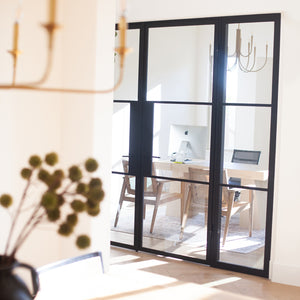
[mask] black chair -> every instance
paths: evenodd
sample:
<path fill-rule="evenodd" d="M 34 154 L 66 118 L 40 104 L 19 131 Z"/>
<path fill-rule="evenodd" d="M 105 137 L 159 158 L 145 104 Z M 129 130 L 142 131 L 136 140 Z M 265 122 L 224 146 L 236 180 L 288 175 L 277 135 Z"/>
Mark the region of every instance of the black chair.
<path fill-rule="evenodd" d="M 259 162 L 261 151 L 243 150 L 234 149 L 231 162 L 234 163 L 252 164 L 257 165 L 259 164 Z M 228 181 L 228 184 L 235 185 L 241 185 L 241 178 L 230 177 Z"/>

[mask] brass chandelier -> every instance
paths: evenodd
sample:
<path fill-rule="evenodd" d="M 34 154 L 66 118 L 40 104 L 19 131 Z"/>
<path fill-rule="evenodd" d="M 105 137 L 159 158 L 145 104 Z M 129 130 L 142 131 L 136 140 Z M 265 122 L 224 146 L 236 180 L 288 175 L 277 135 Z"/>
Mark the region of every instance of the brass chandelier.
<path fill-rule="evenodd" d="M 14 24 L 13 39 L 13 46 L 12 50 L 8 50 L 13 59 L 13 75 L 12 82 L 7 84 L 0 84 L 0 90 L 6 90 L 11 89 L 36 91 L 53 92 L 73 93 L 82 94 L 96 94 L 109 93 L 115 90 L 122 82 L 124 71 L 124 65 L 125 55 L 130 51 L 126 46 L 126 36 L 127 24 L 125 14 L 125 0 L 121 0 L 121 14 L 118 27 L 120 38 L 120 43 L 119 47 L 115 48 L 115 52 L 119 54 L 119 78 L 112 88 L 101 90 L 75 89 L 67 88 L 61 88 L 45 87 L 41 85 L 47 81 L 52 68 L 53 52 L 54 36 L 56 31 L 62 27 L 56 22 L 56 14 L 57 0 L 49 0 L 49 18 L 48 22 L 42 25 L 45 29 L 48 35 L 48 39 L 47 60 L 46 67 L 40 79 L 34 82 L 22 83 L 17 83 L 16 80 L 17 68 L 19 55 L 22 53 L 18 46 L 19 32 L 19 22 L 21 14 L 21 0 L 19 3 L 16 20 Z"/>
<path fill-rule="evenodd" d="M 235 50 L 233 54 L 228 55 L 229 58 L 233 57 L 235 60 L 232 66 L 229 66 L 227 70 L 231 71 L 237 66 L 238 66 L 240 70 L 246 73 L 255 72 L 257 72 L 263 69 L 266 65 L 268 57 L 268 44 L 266 44 L 265 53 L 265 59 L 262 65 L 261 66 L 257 66 L 256 61 L 256 46 L 254 46 L 253 41 L 253 35 L 251 35 L 251 38 L 249 43 L 248 41 L 247 53 L 242 53 L 242 42 L 240 24 L 238 24 L 238 28 L 236 30 L 236 41 Z"/>

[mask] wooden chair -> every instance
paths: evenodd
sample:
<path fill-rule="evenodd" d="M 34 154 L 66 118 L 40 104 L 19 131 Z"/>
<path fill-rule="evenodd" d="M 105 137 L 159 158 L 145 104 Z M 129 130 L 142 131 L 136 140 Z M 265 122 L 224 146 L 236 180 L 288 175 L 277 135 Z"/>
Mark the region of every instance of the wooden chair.
<path fill-rule="evenodd" d="M 201 212 L 205 214 L 205 221 L 204 226 L 208 225 L 207 224 L 208 200 L 208 190 L 209 186 L 204 184 L 199 184 L 191 182 L 191 183 L 186 184 L 186 188 L 185 195 L 186 195 L 185 206 L 182 219 L 181 231 L 180 235 L 180 239 L 182 239 L 187 220 L 191 213 L 190 209 L 192 202 L 197 208 L 197 213 Z M 192 168 L 190 166 L 188 174 L 188 179 L 196 181 L 209 182 L 209 170 L 204 169 Z"/>
<path fill-rule="evenodd" d="M 229 224 L 230 220 L 232 216 L 243 211 L 244 210 L 249 209 L 249 237 L 253 236 L 252 235 L 253 225 L 253 190 L 247 190 L 239 188 L 234 188 L 224 187 L 222 193 L 222 216 L 225 216 L 226 218 L 224 230 L 223 239 L 222 245 L 224 246 L 228 232 Z M 236 199 L 236 192 L 242 192 L 245 194 L 246 192 L 250 193 L 248 198 L 242 196 Z M 224 170 L 223 175 L 223 182 L 228 184 L 228 177 L 227 170 Z"/>
<path fill-rule="evenodd" d="M 156 218 L 159 205 L 163 204 L 180 199 L 182 204 L 181 207 L 183 207 L 183 197 L 181 193 L 175 192 L 165 192 L 164 188 L 166 184 L 171 182 L 170 180 L 166 180 L 154 178 L 150 178 L 151 183 L 145 177 L 144 186 L 144 220 L 146 213 L 146 205 L 153 205 L 154 207 L 150 229 L 150 233 L 153 233 L 153 230 Z M 120 195 L 119 203 L 115 219 L 114 226 L 115 227 L 117 226 L 122 205 L 124 201 L 135 202 L 135 187 L 134 176 L 124 175 L 123 182 Z M 128 173 L 128 160 L 122 160 L 124 172 Z M 155 175 L 156 171 L 153 166 L 153 175 Z"/>
<path fill-rule="evenodd" d="M 249 198 L 245 199 L 242 197 L 236 198 L 236 192 L 243 192 L 247 190 L 243 189 L 224 187 L 222 190 L 222 216 L 226 217 L 225 224 L 222 245 L 224 246 L 228 232 L 229 227 L 229 223 L 232 216 L 246 209 L 249 209 L 249 236 L 252 237 L 253 221 L 253 191 L 249 189 Z M 208 199 L 208 185 L 192 183 L 188 184 L 187 198 L 183 215 L 181 231 L 180 235 L 180 239 L 182 239 L 184 230 L 186 223 L 191 203 L 191 201 L 197 201 L 202 203 L 203 210 L 205 214 L 205 227 L 207 223 Z M 199 181 L 209 182 L 209 170 L 206 170 L 194 168 L 189 168 L 189 179 Z M 227 170 L 224 170 L 223 175 L 223 182 L 227 184 L 228 180 Z M 199 189 L 203 191 L 199 194 Z"/>

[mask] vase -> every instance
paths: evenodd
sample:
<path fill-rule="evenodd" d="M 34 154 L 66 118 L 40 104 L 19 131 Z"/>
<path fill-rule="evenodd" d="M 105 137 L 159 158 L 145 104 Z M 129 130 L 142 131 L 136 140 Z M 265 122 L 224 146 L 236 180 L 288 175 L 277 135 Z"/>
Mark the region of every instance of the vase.
<path fill-rule="evenodd" d="M 34 299 L 39 289 L 39 278 L 37 273 L 35 269 L 29 265 L 21 263 L 16 260 L 11 261 L 13 262 L 7 263 L 3 260 L 3 256 L 0 256 L 0 300 L 30 300 Z M 14 274 L 14 270 L 18 268 L 23 268 L 29 270 L 31 274 L 32 286 L 33 292 L 31 293 L 25 283 L 18 275 Z"/>

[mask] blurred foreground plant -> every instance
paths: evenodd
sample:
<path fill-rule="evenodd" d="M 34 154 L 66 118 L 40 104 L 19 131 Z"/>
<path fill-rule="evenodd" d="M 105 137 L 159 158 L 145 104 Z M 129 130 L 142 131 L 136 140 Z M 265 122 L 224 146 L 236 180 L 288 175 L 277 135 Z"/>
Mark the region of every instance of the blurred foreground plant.
<path fill-rule="evenodd" d="M 58 235 L 66 236 L 75 235 L 75 228 L 78 223 L 80 213 L 85 213 L 91 216 L 97 216 L 100 212 L 100 204 L 104 197 L 104 193 L 101 179 L 91 175 L 98 169 L 98 164 L 96 160 L 92 158 L 88 158 L 83 165 L 73 165 L 68 169 L 67 174 L 61 169 L 53 167 L 58 163 L 58 155 L 53 152 L 46 155 L 43 161 L 38 155 L 34 155 L 29 158 L 29 166 L 22 169 L 21 175 L 27 182 L 20 200 L 15 210 L 10 212 L 12 217 L 12 221 L 4 253 L 4 257 L 8 262 L 14 260 L 16 253 L 34 229 L 42 223 L 47 222 L 53 223 L 57 228 Z M 16 232 L 16 225 L 22 212 L 28 209 L 25 206 L 26 201 L 30 200 L 29 190 L 33 187 L 41 189 L 41 192 L 30 208 L 30 213 L 20 232 Z M 76 243 L 77 247 L 83 249 L 89 247 L 91 242 L 89 236 L 85 235 L 76 235 Z M 2 194 L 0 198 L 0 206 L 10 211 L 13 206 L 13 198 L 8 194 Z M 12 239 L 15 234 L 15 241 L 13 244 Z"/>

